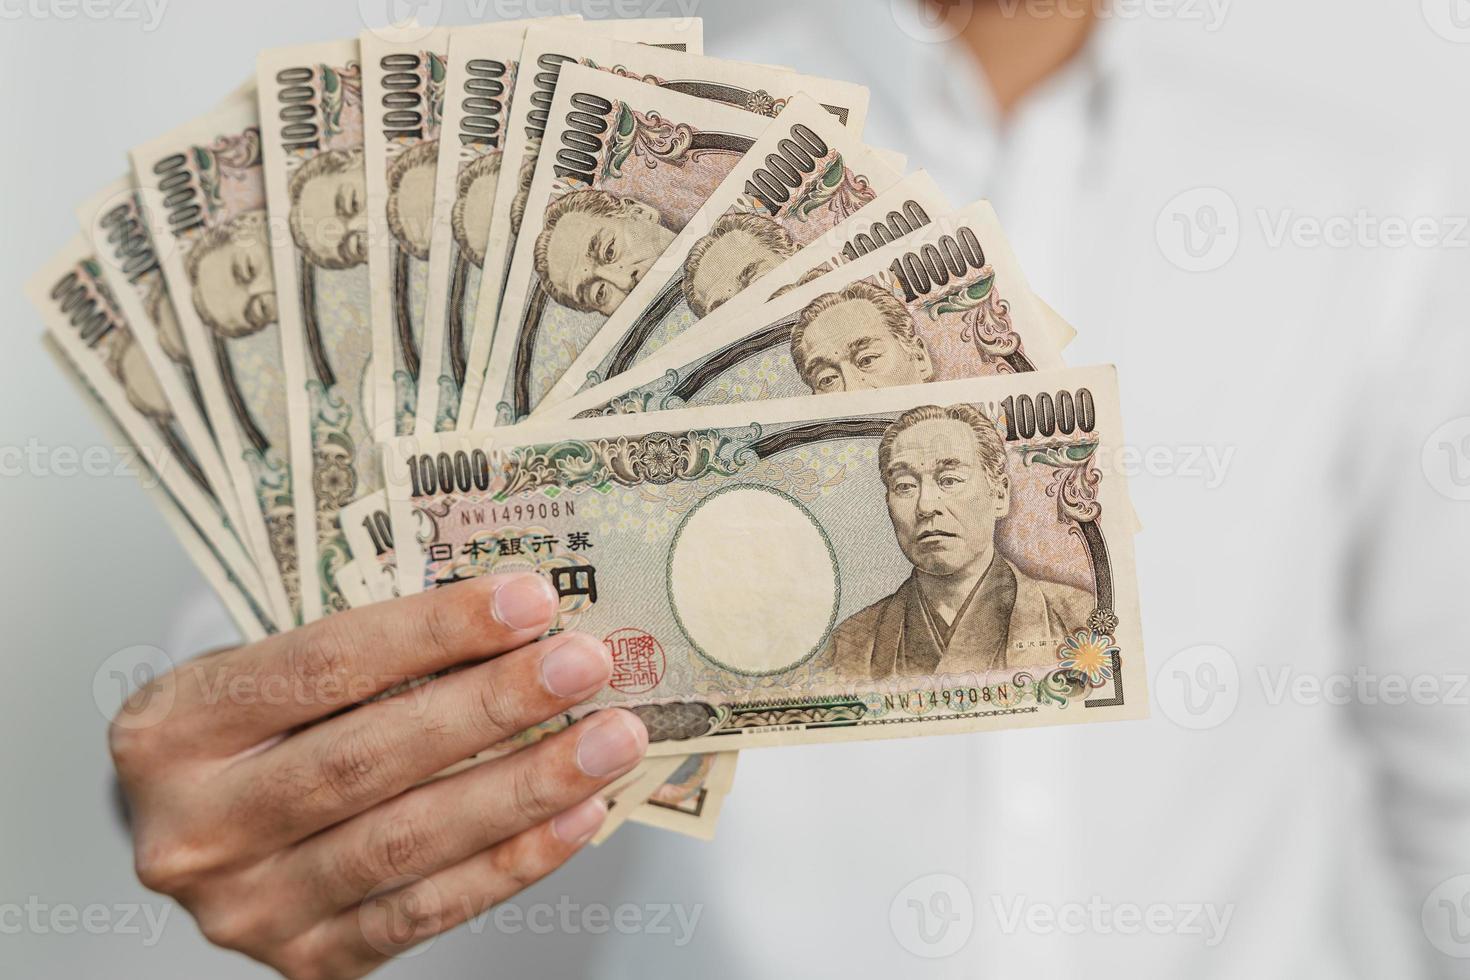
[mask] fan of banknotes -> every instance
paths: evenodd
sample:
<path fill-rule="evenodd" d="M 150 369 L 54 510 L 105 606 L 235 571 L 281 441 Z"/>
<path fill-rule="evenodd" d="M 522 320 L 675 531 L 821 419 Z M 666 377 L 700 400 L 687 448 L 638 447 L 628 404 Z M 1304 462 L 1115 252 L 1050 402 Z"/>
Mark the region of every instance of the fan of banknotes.
<path fill-rule="evenodd" d="M 558 625 L 602 636 L 615 663 L 611 687 L 557 724 L 610 704 L 634 709 L 651 730 L 650 759 L 613 789 L 606 833 L 626 819 L 709 838 L 742 748 L 1138 718 L 1147 704 L 1132 542 L 1137 523 L 1116 455 L 1123 442 L 1114 369 L 1063 367 L 1071 330 L 1030 288 L 988 203 L 953 208 L 923 171 L 862 140 L 869 93 L 855 84 L 703 56 L 699 19 L 590 22 L 568 18 L 367 32 L 357 39 L 262 52 L 253 78 L 209 112 L 131 150 L 129 172 L 77 209 L 82 231 L 31 283 L 52 353 L 110 425 L 153 465 L 159 508 L 247 638 L 489 572 L 539 570 L 562 596 Z"/>

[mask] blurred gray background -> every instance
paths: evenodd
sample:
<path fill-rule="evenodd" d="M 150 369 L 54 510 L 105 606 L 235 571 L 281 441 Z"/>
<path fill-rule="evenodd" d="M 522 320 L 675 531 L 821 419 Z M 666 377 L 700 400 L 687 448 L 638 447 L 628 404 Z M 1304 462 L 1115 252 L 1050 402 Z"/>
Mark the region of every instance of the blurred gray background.
<path fill-rule="evenodd" d="M 0 361 L 0 503 L 5 539 L 0 575 L 5 680 L 0 691 L 0 910 L 0 976 L 53 977 L 260 976 L 263 968 L 206 946 L 186 915 L 136 885 L 126 833 L 117 819 L 102 714 L 93 697 L 94 674 L 108 655 L 134 645 L 154 645 L 179 660 L 210 640 L 203 625 L 178 618 L 202 582 L 130 476 L 70 476 L 54 473 L 58 449 L 111 445 L 59 377 L 39 346 L 40 322 L 21 294 L 23 281 L 76 231 L 72 207 L 123 171 L 127 149 L 202 112 L 251 74 L 258 49 L 357 34 L 364 25 L 359 3 L 191 0 L 72 3 L 63 0 L 0 0 L 0 111 L 9 146 L 1 159 L 0 307 L 9 342 Z M 1235 0 L 1220 31 L 1176 28 L 1182 55 L 1206 57 L 1225 70 L 1357 108 L 1365 140 L 1373 140 L 1374 120 L 1388 116 L 1463 146 L 1470 45 L 1452 43 L 1429 28 L 1419 0 Z M 678 950 L 668 941 L 618 946 L 618 955 L 593 967 L 598 937 L 555 935 L 478 936 L 461 932 L 385 972 L 390 976 L 637 976 L 678 972 Z M 665 2 L 531 3 L 445 4 L 443 22 L 556 11 L 696 13 L 706 19 L 707 52 L 762 60 L 763 32 L 781 32 L 785 12 L 824 0 L 669 0 Z M 704 863 L 718 847 L 662 836 L 634 826 L 536 890 L 553 902 L 573 873 L 589 895 L 616 904 L 626 865 L 640 855 L 679 866 Z M 165 918 L 157 938 L 145 916 L 97 935 L 64 924 L 19 927 L 15 909 L 102 906 L 115 909 L 138 902 Z M 784 814 L 760 811 L 738 787 L 723 815 L 727 825 L 778 828 Z M 874 31 L 893 30 L 882 3 L 828 3 L 832 16 L 874 15 Z M 869 139 L 883 146 L 888 107 L 875 95 Z M 813 51 L 812 72 L 820 72 L 823 37 L 816 33 L 800 42 Z M 741 778 L 759 779 L 759 760 L 747 757 Z M 768 60 L 789 60 L 791 37 Z"/>

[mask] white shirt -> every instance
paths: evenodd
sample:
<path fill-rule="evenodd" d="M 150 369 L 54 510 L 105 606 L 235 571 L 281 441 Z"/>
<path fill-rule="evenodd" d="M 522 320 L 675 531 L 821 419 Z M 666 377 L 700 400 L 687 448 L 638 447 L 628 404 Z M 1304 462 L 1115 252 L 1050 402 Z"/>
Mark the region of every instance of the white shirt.
<path fill-rule="evenodd" d="M 1136 541 L 1153 717 L 1140 723 L 746 752 L 714 844 L 631 827 L 516 902 L 638 908 L 644 923 L 669 902 L 697 919 L 689 939 L 675 914 L 631 936 L 582 928 L 453 935 L 396 975 L 800 977 L 1304 978 L 1466 976 L 1470 962 L 1441 954 L 1430 939 L 1470 956 L 1470 902 L 1450 917 L 1470 886 L 1435 887 L 1470 870 L 1470 711 L 1463 609 L 1470 601 L 1463 561 L 1470 530 L 1466 426 L 1431 437 L 1442 423 L 1470 415 L 1470 334 L 1462 250 L 1385 246 L 1368 227 L 1347 247 L 1308 244 L 1330 216 L 1385 218 L 1465 214 L 1465 197 L 1385 119 L 1281 91 L 1242 65 L 1212 64 L 1172 45 L 1167 32 L 1145 22 L 1108 23 L 1082 55 L 998 126 L 978 71 L 959 50 L 912 41 L 888 17 L 851 14 L 858 1 L 810 3 L 734 45 L 711 36 L 711 51 L 864 82 L 874 91 L 868 140 L 906 153 L 960 204 L 990 197 L 1035 289 L 1078 329 L 1067 361 L 1119 365 L 1128 440 L 1140 453 L 1131 489 L 1144 529 Z M 1347 681 L 1391 699 L 1398 679 L 1436 692 L 1440 705 L 1331 704 Z"/>
<path fill-rule="evenodd" d="M 1149 722 L 746 753 L 715 844 L 682 848 L 646 832 L 629 842 L 632 895 L 705 903 L 694 941 L 679 951 L 651 936 L 606 943 L 609 974 L 734 976 L 1377 978 L 1468 975 L 1470 963 L 1439 954 L 1420 925 L 1421 910 L 1439 883 L 1470 870 L 1470 693 L 1454 679 L 1469 672 L 1462 634 L 1470 505 L 1439 494 L 1421 469 L 1421 449 L 1440 422 L 1470 414 L 1466 291 L 1446 272 L 1463 251 L 1270 245 L 1286 208 L 1296 217 L 1449 215 L 1467 210 L 1427 159 L 1413 157 L 1384 120 L 1352 120 L 1351 107 L 1304 104 L 1246 73 L 1195 61 L 1149 23 L 1106 23 L 1086 52 L 997 127 L 980 72 L 962 51 L 911 41 L 887 17 L 852 14 L 820 5 L 733 53 L 869 83 L 874 101 L 868 138 L 929 169 L 958 205 L 989 196 L 1035 289 L 1079 330 L 1068 363 L 1116 362 L 1128 437 L 1144 464 L 1130 484 L 1144 529 L 1137 542 L 1144 629 L 1155 702 Z M 1237 210 L 1238 251 L 1218 270 L 1189 273 L 1182 237 L 1158 234 L 1158 219 L 1175 196 L 1199 187 L 1220 189 Z M 1282 678 L 1351 678 L 1356 667 L 1435 685 L 1450 707 L 1332 706 L 1277 699 Z M 1212 721 L 1237 696 L 1237 708 L 1214 728 L 1183 728 Z M 1470 905 L 1459 923 L 1470 955 Z M 1207 702 L 1215 677 L 1228 689 Z"/>

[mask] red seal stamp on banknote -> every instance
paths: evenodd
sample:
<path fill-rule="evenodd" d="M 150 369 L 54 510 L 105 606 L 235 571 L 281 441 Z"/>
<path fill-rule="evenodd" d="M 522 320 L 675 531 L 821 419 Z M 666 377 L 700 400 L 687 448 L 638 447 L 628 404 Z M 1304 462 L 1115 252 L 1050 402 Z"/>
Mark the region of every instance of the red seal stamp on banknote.
<path fill-rule="evenodd" d="M 623 693 L 636 694 L 650 691 L 660 683 L 664 675 L 666 662 L 663 648 L 651 634 L 635 628 L 623 628 L 610 633 L 603 641 L 609 649 L 613 665 L 610 686 Z"/>

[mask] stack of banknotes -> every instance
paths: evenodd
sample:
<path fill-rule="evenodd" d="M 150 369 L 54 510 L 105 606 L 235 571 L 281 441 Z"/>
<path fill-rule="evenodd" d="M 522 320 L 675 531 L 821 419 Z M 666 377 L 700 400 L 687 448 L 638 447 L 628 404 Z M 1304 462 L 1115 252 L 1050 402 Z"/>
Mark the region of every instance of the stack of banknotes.
<path fill-rule="evenodd" d="M 1071 328 L 1031 290 L 987 202 L 956 208 L 898 153 L 864 144 L 867 89 L 782 68 L 703 57 L 699 19 L 588 22 L 565 17 L 453 27 L 372 30 L 355 39 L 262 52 L 253 78 L 207 113 L 131 150 L 129 171 L 77 209 L 82 231 L 30 286 L 57 360 L 154 472 L 159 508 L 248 638 L 489 572 L 539 570 L 562 596 L 559 624 L 603 637 L 615 664 L 610 688 L 547 730 L 609 704 L 637 711 L 651 731 L 650 760 L 614 788 L 607 832 L 627 819 L 709 838 L 742 748 L 1138 718 L 1147 704 L 1132 542 L 1137 524 L 1117 457 L 1123 439 L 1114 369 L 1064 367 Z"/>

